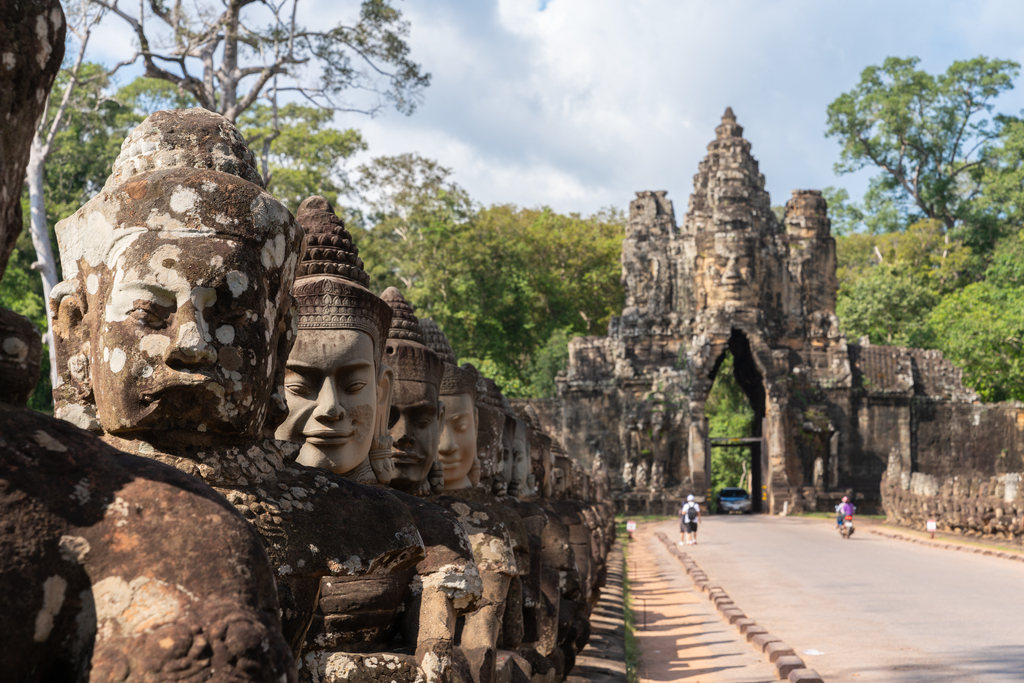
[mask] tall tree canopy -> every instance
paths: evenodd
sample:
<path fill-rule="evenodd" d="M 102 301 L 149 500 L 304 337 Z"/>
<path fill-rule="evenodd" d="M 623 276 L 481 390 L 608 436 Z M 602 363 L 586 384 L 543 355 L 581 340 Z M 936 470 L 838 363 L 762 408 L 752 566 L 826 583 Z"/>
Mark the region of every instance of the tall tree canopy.
<path fill-rule="evenodd" d="M 428 159 L 411 154 L 378 158 L 359 169 L 357 185 L 367 199 L 368 210 L 356 238 L 376 292 L 391 284 L 400 287 L 417 309 L 417 315 L 436 319 L 462 360 L 476 363 L 512 396 L 553 396 L 555 374 L 566 366 L 568 339 L 578 334 L 604 334 L 611 315 L 620 312 L 623 302 L 619 262 L 625 219 L 621 212 L 609 210 L 590 217 L 558 214 L 547 208 L 524 209 L 507 204 L 481 208 L 450 177 L 452 171 Z"/>
<path fill-rule="evenodd" d="M 935 347 L 964 370 L 964 381 L 987 400 L 1024 399 L 1024 362 L 1018 360 L 1024 347 L 1024 282 L 1020 265 L 1024 260 L 1021 231 L 1024 220 L 1024 120 L 994 111 L 994 98 L 1012 88 L 1020 67 L 1013 61 L 981 57 L 953 63 L 944 74 L 932 75 L 916 68 L 919 60 L 893 58 L 864 70 L 859 85 L 830 104 L 827 135 L 837 137 L 843 146 L 837 174 L 865 168 L 878 168 L 862 204 L 853 203 L 843 189 L 829 188 L 826 193 L 837 238 L 839 292 L 837 311 L 847 334 L 854 340 L 866 335 L 872 343 Z"/>
<path fill-rule="evenodd" d="M 876 201 L 890 201 L 903 215 L 916 213 L 923 218 L 940 220 L 948 232 L 959 226 L 968 228 L 969 242 L 994 240 L 983 218 L 974 214 L 974 200 L 979 193 L 978 179 L 1001 132 L 988 117 L 993 107 L 992 100 L 1012 87 L 1020 66 L 1014 61 L 981 57 L 953 63 L 944 74 L 934 75 L 917 68 L 919 59 L 888 57 L 881 66 L 870 66 L 863 71 L 858 85 L 829 104 L 826 136 L 838 138 L 843 150 L 834 170 L 841 175 L 868 167 L 881 171 L 872 181 L 871 193 Z"/>

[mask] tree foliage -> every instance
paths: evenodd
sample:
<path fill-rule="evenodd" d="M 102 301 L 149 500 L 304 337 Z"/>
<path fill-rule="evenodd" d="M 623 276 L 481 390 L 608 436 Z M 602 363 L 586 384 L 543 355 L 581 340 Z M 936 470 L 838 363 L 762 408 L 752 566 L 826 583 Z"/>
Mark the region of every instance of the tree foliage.
<path fill-rule="evenodd" d="M 417 308 L 417 316 L 434 318 L 447 335 L 460 359 L 487 367 L 509 395 L 542 396 L 553 395 L 555 374 L 566 366 L 568 341 L 577 334 L 603 334 L 611 317 L 623 306 L 619 261 L 625 220 L 622 212 L 606 211 L 590 217 L 558 214 L 547 208 L 525 209 L 510 205 L 478 206 L 450 177 L 450 170 L 429 159 L 409 154 L 376 159 L 358 170 L 357 186 L 366 198 L 367 210 L 356 238 L 376 291 L 395 284 Z"/>
<path fill-rule="evenodd" d="M 975 389 L 986 401 L 1021 400 L 1024 396 L 1024 239 L 1024 232 L 1000 241 L 984 281 L 972 283 L 942 299 L 929 314 L 928 323 L 936 345 L 955 364 L 963 369 L 965 384 Z"/>
<path fill-rule="evenodd" d="M 871 166 L 878 170 L 862 203 L 853 203 L 842 189 L 828 188 L 825 193 L 837 240 L 839 292 L 836 310 L 850 339 L 867 336 L 872 343 L 918 346 L 941 349 L 947 358 L 964 370 L 964 381 L 986 400 L 1024 399 L 1024 363 L 1020 362 L 1024 332 L 1024 248 L 1021 238 L 1024 221 L 1024 120 L 993 112 L 993 99 L 1011 88 L 1020 68 L 1015 62 L 980 57 L 953 63 L 944 74 L 932 75 L 917 69 L 918 60 L 893 58 L 863 71 L 859 85 L 830 104 L 828 135 L 837 137 L 844 146 L 836 169 L 840 174 Z"/>
<path fill-rule="evenodd" d="M 835 172 L 842 174 L 870 167 L 880 171 L 871 184 L 877 200 L 888 200 L 897 211 L 941 221 L 948 232 L 959 226 L 968 228 L 969 242 L 991 240 L 984 221 L 979 221 L 972 202 L 979 193 L 977 181 L 1001 132 L 987 116 L 993 109 L 992 99 L 1011 88 L 1020 66 L 1016 62 L 982 57 L 954 62 L 944 74 L 933 75 L 917 68 L 919 59 L 888 57 L 881 66 L 870 66 L 863 71 L 858 85 L 829 104 L 826 136 L 838 138 L 843 148 Z"/>
<path fill-rule="evenodd" d="M 338 197 L 352 193 L 352 188 L 343 169 L 345 162 L 358 152 L 368 148 L 359 132 L 354 129 L 340 130 L 330 126 L 334 113 L 320 108 L 290 103 L 278 109 L 268 105 L 258 104 L 246 111 L 238 121 L 238 126 L 251 149 L 261 152 L 262 172 L 268 190 L 294 213 L 306 197 L 317 194 L 327 197 L 333 203 L 337 203 Z"/>

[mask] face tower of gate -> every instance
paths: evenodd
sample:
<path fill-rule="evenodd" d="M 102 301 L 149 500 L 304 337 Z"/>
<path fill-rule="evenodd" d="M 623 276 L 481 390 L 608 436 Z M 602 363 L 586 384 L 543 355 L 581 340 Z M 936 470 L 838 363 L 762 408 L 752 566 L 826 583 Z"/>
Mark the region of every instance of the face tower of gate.
<path fill-rule="evenodd" d="M 612 320 L 607 337 L 576 338 L 570 345 L 570 363 L 559 384 L 564 441 L 570 454 L 585 460 L 599 454 L 625 507 L 652 509 L 651 501 L 674 501 L 689 493 L 706 496 L 710 478 L 710 448 L 705 403 L 726 351 L 733 353 L 735 376 L 755 412 L 753 475 L 755 499 L 767 512 L 800 500 L 808 484 L 822 490 L 838 487 L 845 449 L 842 425 L 848 421 L 851 383 L 850 355 L 835 314 L 837 284 L 835 248 L 824 200 L 818 191 L 794 191 L 781 224 L 773 212 L 763 177 L 731 109 L 727 109 L 694 179 L 694 188 L 681 226 L 664 191 L 638 192 L 632 203 L 621 257 L 626 298 L 622 315 Z"/>

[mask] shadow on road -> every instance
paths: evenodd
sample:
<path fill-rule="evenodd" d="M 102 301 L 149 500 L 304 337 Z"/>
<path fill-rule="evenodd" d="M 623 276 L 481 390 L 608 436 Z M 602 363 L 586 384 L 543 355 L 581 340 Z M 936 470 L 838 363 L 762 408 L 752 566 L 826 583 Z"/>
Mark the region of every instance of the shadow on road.
<path fill-rule="evenodd" d="M 957 661 L 952 666 L 947 663 L 926 664 L 920 663 L 903 665 L 872 667 L 864 667 L 846 672 L 847 676 L 870 674 L 885 674 L 885 680 L 895 683 L 961 683 L 965 681 L 983 681 L 987 683 L 1014 683 L 1024 680 L 1024 645 L 1019 646 L 1001 646 L 969 651 L 951 652 L 946 653 L 947 659 Z"/>

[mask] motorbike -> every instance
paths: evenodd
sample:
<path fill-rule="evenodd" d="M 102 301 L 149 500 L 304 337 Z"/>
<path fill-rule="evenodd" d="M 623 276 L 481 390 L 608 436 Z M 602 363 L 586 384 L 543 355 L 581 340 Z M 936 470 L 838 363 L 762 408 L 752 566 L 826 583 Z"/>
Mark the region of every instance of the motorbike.
<path fill-rule="evenodd" d="M 853 519 L 852 515 L 846 515 L 842 524 L 839 528 L 840 535 L 845 539 L 849 539 L 853 535 L 854 531 Z"/>

